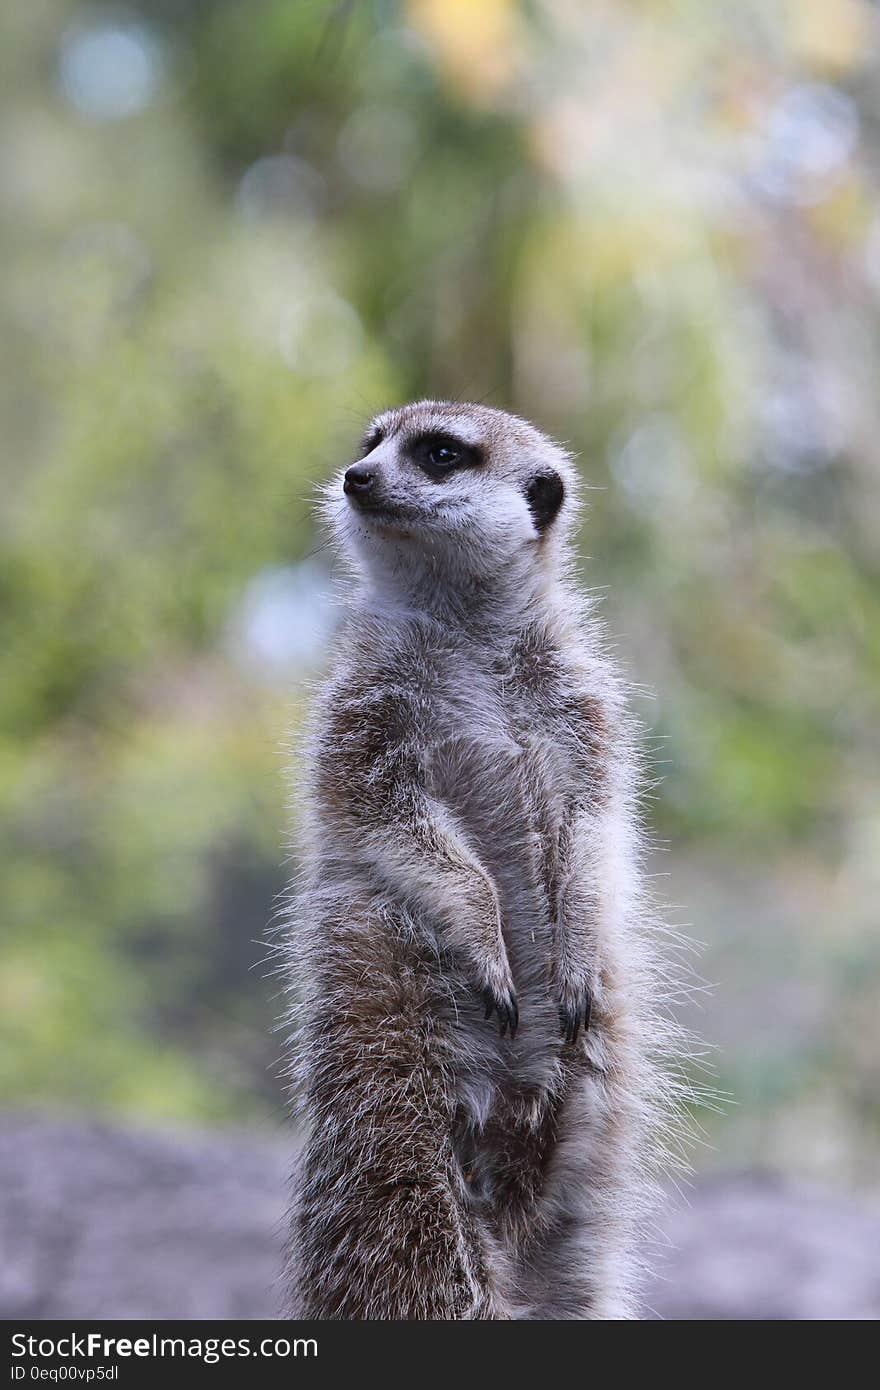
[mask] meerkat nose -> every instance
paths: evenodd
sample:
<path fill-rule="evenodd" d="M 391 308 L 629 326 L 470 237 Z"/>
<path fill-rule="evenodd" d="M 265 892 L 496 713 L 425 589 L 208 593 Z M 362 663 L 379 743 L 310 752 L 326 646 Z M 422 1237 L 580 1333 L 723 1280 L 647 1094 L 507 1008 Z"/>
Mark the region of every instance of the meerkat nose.
<path fill-rule="evenodd" d="M 343 484 L 343 491 L 347 494 L 364 495 L 371 491 L 374 481 L 374 473 L 358 465 L 354 465 L 345 472 Z"/>

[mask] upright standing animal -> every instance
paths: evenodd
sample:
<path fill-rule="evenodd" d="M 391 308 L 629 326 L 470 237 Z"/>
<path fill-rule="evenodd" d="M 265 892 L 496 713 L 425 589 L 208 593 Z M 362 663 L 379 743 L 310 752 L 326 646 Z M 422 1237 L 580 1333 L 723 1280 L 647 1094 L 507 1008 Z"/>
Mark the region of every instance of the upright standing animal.
<path fill-rule="evenodd" d="M 671 1038 L 653 942 L 656 924 L 641 885 L 632 724 L 588 601 L 574 586 L 569 540 L 576 507 L 576 473 L 568 455 L 523 419 L 483 406 L 424 401 L 379 415 L 365 436 L 360 457 L 328 492 L 326 509 L 357 570 L 357 584 L 311 733 L 303 878 L 289 925 L 289 959 L 299 1000 L 293 1049 L 307 1133 L 296 1179 L 290 1243 L 291 1316 L 322 1319 L 621 1318 L 635 1316 L 635 1239 L 651 1193 L 673 1081 L 657 1060 Z"/>

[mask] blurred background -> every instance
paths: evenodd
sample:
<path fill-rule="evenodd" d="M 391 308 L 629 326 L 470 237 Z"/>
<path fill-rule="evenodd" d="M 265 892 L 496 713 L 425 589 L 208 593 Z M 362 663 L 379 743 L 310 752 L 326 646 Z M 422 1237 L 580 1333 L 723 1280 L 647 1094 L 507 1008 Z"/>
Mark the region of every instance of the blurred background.
<path fill-rule="evenodd" d="M 4 446 L 0 475 L 0 1097 L 11 1132 L 42 1144 L 38 1202 L 77 1129 L 98 1116 L 102 1135 L 213 1126 L 272 1149 L 284 1120 L 277 991 L 264 938 L 285 880 L 286 755 L 339 611 L 338 575 L 312 515 L 313 486 L 348 459 L 363 422 L 376 409 L 422 395 L 476 397 L 524 414 L 578 451 L 589 504 L 582 541 L 584 583 L 596 588 L 653 739 L 655 867 L 672 920 L 705 945 L 697 969 L 714 986 L 693 1022 L 715 1048 L 716 1082 L 734 1103 L 704 1118 L 697 1177 L 710 1188 L 732 1173 L 866 1203 L 880 1184 L 880 722 L 880 336 L 880 13 L 868 0 L 590 0 L 340 0 L 152 0 L 139 6 L 35 0 L 5 10 L 2 42 L 0 377 Z M 20 1270 L 9 1307 L 37 1307 Z"/>

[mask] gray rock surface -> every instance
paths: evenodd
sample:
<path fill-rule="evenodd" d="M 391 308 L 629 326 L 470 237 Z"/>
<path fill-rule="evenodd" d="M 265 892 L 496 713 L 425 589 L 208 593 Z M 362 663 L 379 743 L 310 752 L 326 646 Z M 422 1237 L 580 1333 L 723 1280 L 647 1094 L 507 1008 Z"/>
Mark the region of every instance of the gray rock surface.
<path fill-rule="evenodd" d="M 76 1118 L 7 1114 L 0 1117 L 0 1318 L 252 1319 L 277 1317 L 287 1154 L 284 1141 L 273 1135 L 134 1130 Z M 656 1262 L 660 1272 L 646 1291 L 646 1316 L 688 1320 L 872 1319 L 880 1315 L 880 1210 L 828 1192 L 814 1191 L 751 1175 L 733 1175 L 698 1184 L 686 1204 L 671 1204 L 664 1215 L 665 1248 Z"/>
<path fill-rule="evenodd" d="M 681 1320 L 871 1320 L 880 1316 L 880 1208 L 820 1189 L 788 1185 L 778 1178 L 743 1174 L 715 1178 L 696 1187 L 687 1204 L 671 1205 L 664 1217 L 665 1235 L 673 1248 L 655 1261 L 657 1276 L 646 1293 L 646 1304 L 663 1318 Z"/>
<path fill-rule="evenodd" d="M 150 1132 L 73 1119 L 28 1117 L 0 1115 L 0 1318 L 47 1318 L 248 1319 L 277 1317 L 281 1235 L 285 1187 L 285 1156 L 277 1138 L 198 1132 Z"/>

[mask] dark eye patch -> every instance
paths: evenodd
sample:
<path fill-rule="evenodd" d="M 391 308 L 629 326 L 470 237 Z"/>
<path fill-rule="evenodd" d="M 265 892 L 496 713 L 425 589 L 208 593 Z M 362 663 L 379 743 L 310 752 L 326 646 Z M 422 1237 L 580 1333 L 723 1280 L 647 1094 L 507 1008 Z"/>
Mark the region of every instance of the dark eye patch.
<path fill-rule="evenodd" d="M 366 432 L 361 441 L 361 457 L 365 457 L 368 454 L 380 444 L 384 436 L 383 431 L 377 427 L 372 427 Z"/>
<path fill-rule="evenodd" d="M 427 432 L 411 439 L 406 446 L 406 455 L 431 478 L 438 481 L 449 474 L 460 469 L 479 466 L 483 461 L 482 450 L 451 435 L 435 432 Z"/>

